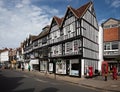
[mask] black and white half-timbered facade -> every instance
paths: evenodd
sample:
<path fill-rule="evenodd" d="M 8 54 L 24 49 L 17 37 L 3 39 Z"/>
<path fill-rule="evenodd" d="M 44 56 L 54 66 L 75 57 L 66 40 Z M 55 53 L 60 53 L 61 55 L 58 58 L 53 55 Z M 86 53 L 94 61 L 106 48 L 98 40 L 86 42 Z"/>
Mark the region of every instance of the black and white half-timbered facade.
<path fill-rule="evenodd" d="M 93 67 L 93 71 L 95 71 L 95 69 L 98 69 L 99 54 L 98 35 L 99 30 L 94 9 L 93 2 L 91 2 L 91 1 L 77 9 L 75 9 L 70 6 L 67 9 L 64 17 L 63 18 L 59 18 L 55 16 L 53 18 L 48 31 L 47 32 L 45 36 L 42 36 L 38 38 L 40 39 L 36 38 L 33 42 L 33 52 L 37 52 L 38 54 L 39 61 L 41 61 L 40 66 L 40 67 L 44 67 L 43 70 L 47 69 L 48 72 L 52 72 L 56 74 L 59 74 L 71 76 L 83 77 L 87 72 L 86 72 L 89 66 L 91 66 Z M 42 56 L 44 55 L 49 55 L 46 57 Z M 41 64 L 45 61 L 48 61 L 43 64 Z M 42 69 L 43 68 L 39 69 L 42 70 Z"/>
<path fill-rule="evenodd" d="M 27 69 L 28 69 L 28 65 L 31 65 L 31 70 L 33 70 L 33 64 L 38 64 L 38 60 L 34 57 L 33 52 L 33 40 L 37 37 L 33 35 L 29 35 L 29 36 L 23 43 L 23 48 L 24 52 L 23 50 L 24 54 L 23 52 L 24 62 L 24 68 Z"/>
<path fill-rule="evenodd" d="M 42 31 L 33 41 L 33 49 L 34 57 L 37 58 L 39 63 L 38 64 L 38 70 L 44 72 L 48 71 L 47 70 L 48 64 L 48 52 L 49 50 L 47 41 L 48 37 L 49 30 L 49 26 L 48 25 L 46 26 L 42 29 Z"/>
<path fill-rule="evenodd" d="M 98 69 L 98 62 L 99 58 L 98 55 L 99 53 L 98 48 L 99 50 L 98 41 L 98 26 L 94 9 L 93 4 L 94 3 L 90 2 L 77 9 L 75 9 L 69 6 L 64 17 L 65 18 L 62 18 L 54 17 L 51 24 L 49 36 L 49 40 L 48 41 L 50 46 L 49 59 L 50 65 L 49 69 L 54 71 L 57 74 L 63 74 L 73 76 L 78 76 L 80 77 L 86 74 L 86 71 L 89 66 L 91 66 L 93 67 L 93 71 L 96 69 Z M 54 67 L 53 68 L 53 69 L 50 68 Z M 53 65 L 52 63 L 53 61 Z"/>

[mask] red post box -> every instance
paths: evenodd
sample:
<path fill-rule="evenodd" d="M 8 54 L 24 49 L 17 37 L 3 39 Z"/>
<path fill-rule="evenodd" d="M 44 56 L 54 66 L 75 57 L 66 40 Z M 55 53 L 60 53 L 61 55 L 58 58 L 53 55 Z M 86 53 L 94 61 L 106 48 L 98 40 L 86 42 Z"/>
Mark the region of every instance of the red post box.
<path fill-rule="evenodd" d="M 103 61 L 102 64 L 102 75 L 105 76 L 105 74 L 108 74 L 108 62 L 107 61 Z"/>
<path fill-rule="evenodd" d="M 91 77 L 92 79 L 93 75 L 93 67 L 91 66 L 89 66 L 89 77 Z"/>

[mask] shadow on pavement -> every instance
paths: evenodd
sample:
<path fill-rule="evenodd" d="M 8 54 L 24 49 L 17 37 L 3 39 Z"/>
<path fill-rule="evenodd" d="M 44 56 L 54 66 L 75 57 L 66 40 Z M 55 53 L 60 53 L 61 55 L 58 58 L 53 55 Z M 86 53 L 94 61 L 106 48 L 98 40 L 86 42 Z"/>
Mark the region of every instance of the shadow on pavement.
<path fill-rule="evenodd" d="M 0 72 L 0 92 L 34 92 L 34 88 L 24 89 L 20 90 L 22 89 L 16 90 L 15 89 L 23 84 L 24 83 L 20 81 L 22 80 L 26 77 L 9 77 L 3 76 L 1 69 Z"/>
<path fill-rule="evenodd" d="M 58 89 L 51 87 L 50 88 L 46 88 L 39 92 L 57 92 L 58 90 Z"/>

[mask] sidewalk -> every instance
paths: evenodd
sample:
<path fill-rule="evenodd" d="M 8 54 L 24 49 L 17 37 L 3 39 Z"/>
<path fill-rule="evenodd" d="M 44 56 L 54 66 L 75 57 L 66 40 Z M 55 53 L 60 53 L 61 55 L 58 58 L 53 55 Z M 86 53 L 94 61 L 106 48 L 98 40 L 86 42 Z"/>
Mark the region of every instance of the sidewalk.
<path fill-rule="evenodd" d="M 108 81 L 104 81 L 102 77 L 103 76 L 101 76 L 94 78 L 91 79 L 81 78 L 72 77 L 59 75 L 50 74 L 48 73 L 46 74 L 42 72 L 36 71 L 30 71 L 30 72 L 26 70 L 24 71 L 22 71 L 28 73 L 33 74 L 33 75 L 38 77 L 41 76 L 48 78 L 57 79 L 57 80 L 61 80 L 71 83 L 77 84 L 82 86 L 89 87 L 105 91 L 120 92 L 120 77 L 119 75 L 118 80 L 113 80 L 109 77 L 108 76 Z M 21 71 L 20 69 L 19 71 Z"/>

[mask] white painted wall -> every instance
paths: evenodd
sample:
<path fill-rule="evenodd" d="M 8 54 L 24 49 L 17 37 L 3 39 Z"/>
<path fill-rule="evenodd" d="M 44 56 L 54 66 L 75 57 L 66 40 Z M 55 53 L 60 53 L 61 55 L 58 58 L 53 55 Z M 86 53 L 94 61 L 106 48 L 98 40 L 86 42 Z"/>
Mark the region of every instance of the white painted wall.
<path fill-rule="evenodd" d="M 81 59 L 81 77 L 84 77 L 84 59 Z"/>
<path fill-rule="evenodd" d="M 3 51 L 5 52 L 1 52 L 1 61 L 0 59 L 1 63 L 4 63 L 5 61 L 9 61 L 9 57 L 8 53 L 10 52 L 7 51 Z"/>
<path fill-rule="evenodd" d="M 99 59 L 98 66 L 98 70 L 101 71 L 101 66 L 103 59 L 103 30 L 101 26 L 99 26 Z"/>

